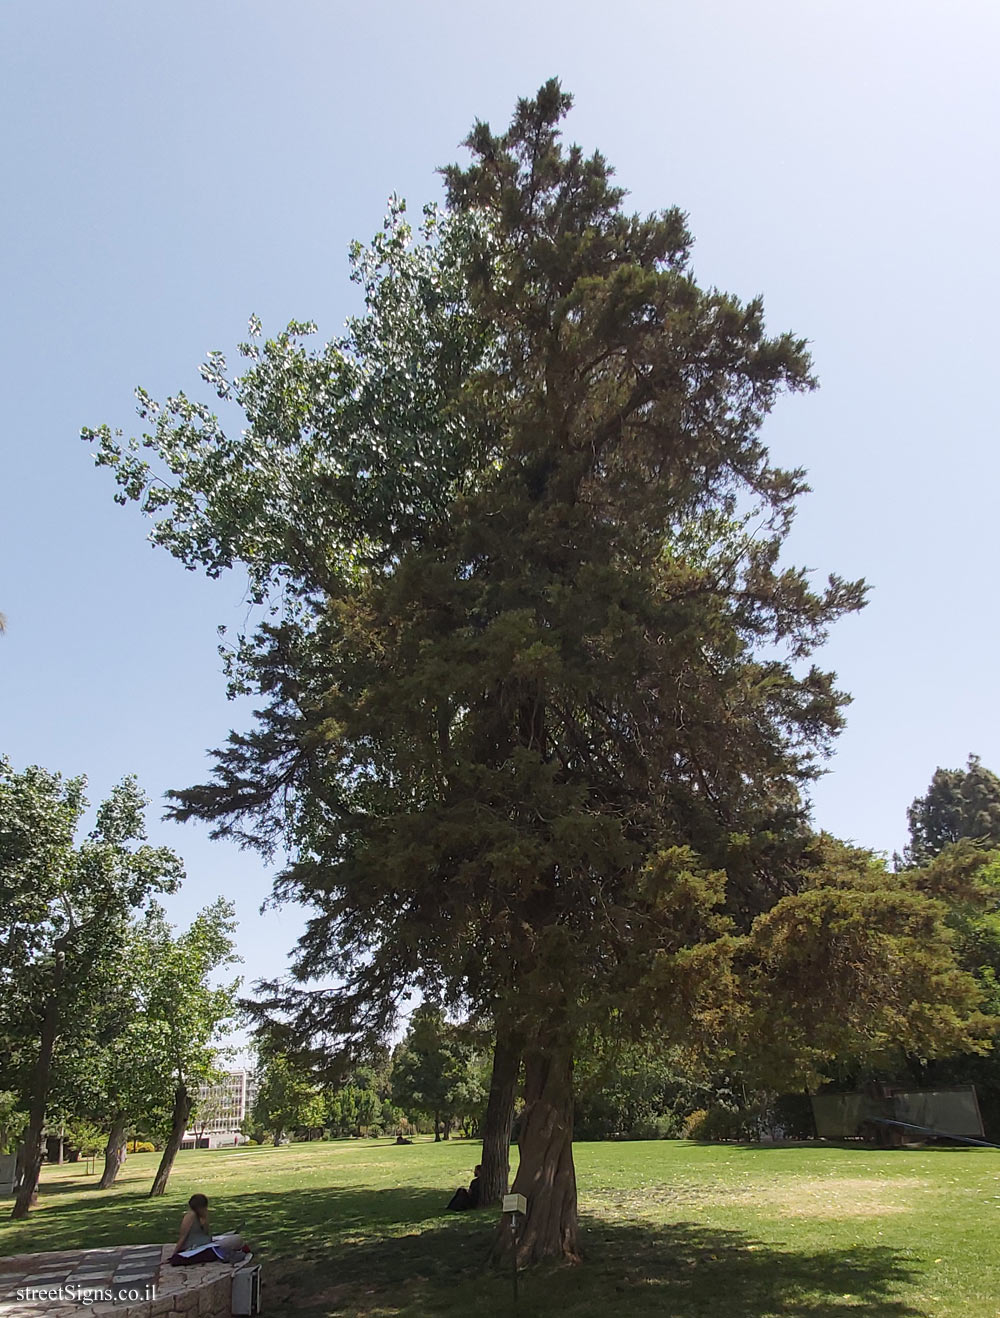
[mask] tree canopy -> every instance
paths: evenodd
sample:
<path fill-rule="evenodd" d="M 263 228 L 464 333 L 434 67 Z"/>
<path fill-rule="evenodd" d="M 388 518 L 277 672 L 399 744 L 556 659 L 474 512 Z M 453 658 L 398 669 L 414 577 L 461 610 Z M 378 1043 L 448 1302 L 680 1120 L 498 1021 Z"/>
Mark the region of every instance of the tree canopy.
<path fill-rule="evenodd" d="M 190 1118 L 198 1086 L 215 1078 L 217 1044 L 233 1026 L 240 979 L 220 983 L 214 982 L 218 972 L 238 960 L 234 950 L 235 908 L 221 897 L 198 913 L 187 929 L 175 934 L 158 905 L 151 906 L 137 940 L 145 961 L 142 979 L 144 996 L 142 1022 L 145 1048 L 158 1058 L 158 1079 L 165 1097 L 172 1096 L 171 1129 L 149 1195 L 164 1194 L 174 1159 Z"/>
<path fill-rule="evenodd" d="M 980 928 L 996 898 L 984 873 L 984 856 L 970 848 L 952 850 L 922 869 L 891 875 L 884 859 L 821 834 L 811 847 L 814 863 L 797 892 L 781 899 L 758 917 L 738 954 L 746 990 L 737 1052 L 748 1072 L 775 1085 L 816 1085 L 835 1073 L 899 1075 L 909 1059 L 945 1058 L 959 1051 L 988 1053 L 999 1022 L 982 1010 L 992 1007 L 966 962 L 955 928 L 957 914 Z"/>
<path fill-rule="evenodd" d="M 40 1165 L 42 1132 L 60 1046 L 70 1018 L 79 1021 L 81 1035 L 103 1013 L 117 986 L 115 971 L 128 935 L 129 919 L 154 893 L 173 891 L 183 874 L 180 860 L 172 850 L 147 843 L 143 811 L 148 803 L 133 777 L 124 778 L 97 809 L 94 827 L 81 841 L 76 838 L 87 806 L 84 778 L 65 779 L 34 765 L 19 773 L 0 756 L 0 1037 L 4 1040 L 9 1080 L 15 1079 L 29 1114 L 25 1173 L 13 1215 L 26 1216 Z"/>
<path fill-rule="evenodd" d="M 914 799 L 907 811 L 910 841 L 905 851 L 905 860 L 908 865 L 919 866 L 931 860 L 950 844 L 968 839 L 994 847 L 1000 845 L 1000 778 L 981 764 L 979 757 L 970 754 L 966 768 L 953 770 L 937 768 L 925 794 Z"/>
<path fill-rule="evenodd" d="M 260 1087 L 250 1116 L 253 1125 L 271 1131 L 275 1145 L 279 1144 L 286 1131 L 324 1125 L 324 1111 L 323 1100 L 312 1078 L 295 1065 L 294 1061 L 280 1053 L 272 1053 L 263 1059 L 259 1073 Z"/>
<path fill-rule="evenodd" d="M 393 1104 L 412 1116 L 423 1115 L 433 1120 L 435 1139 L 448 1138 L 452 1121 L 458 1116 L 466 1116 L 484 1108 L 486 1097 L 475 1062 L 473 1044 L 460 1029 L 446 1020 L 441 1007 L 425 1001 L 413 1012 L 406 1035 L 393 1052 L 391 1078 Z"/>

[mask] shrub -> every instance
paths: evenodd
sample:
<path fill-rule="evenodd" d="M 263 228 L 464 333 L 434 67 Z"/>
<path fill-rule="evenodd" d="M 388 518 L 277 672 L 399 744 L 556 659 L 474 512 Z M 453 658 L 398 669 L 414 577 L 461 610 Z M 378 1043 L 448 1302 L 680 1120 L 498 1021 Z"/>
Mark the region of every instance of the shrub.
<path fill-rule="evenodd" d="M 155 1147 L 152 1142 L 132 1140 L 127 1143 L 127 1151 L 131 1153 L 138 1153 L 155 1152 Z"/>
<path fill-rule="evenodd" d="M 650 1117 L 637 1124 L 629 1133 L 629 1138 L 638 1139 L 674 1139 L 682 1137 L 682 1122 L 675 1112 L 665 1112 Z"/>
<path fill-rule="evenodd" d="M 708 1116 L 707 1110 L 702 1108 L 692 1111 L 684 1120 L 682 1128 L 683 1138 L 694 1140 L 704 1138 L 702 1133 Z"/>
<path fill-rule="evenodd" d="M 761 1112 L 753 1107 L 742 1109 L 726 1104 L 718 1104 L 706 1109 L 699 1109 L 689 1115 L 684 1124 L 684 1138 L 703 1141 L 754 1140 L 760 1138 Z"/>

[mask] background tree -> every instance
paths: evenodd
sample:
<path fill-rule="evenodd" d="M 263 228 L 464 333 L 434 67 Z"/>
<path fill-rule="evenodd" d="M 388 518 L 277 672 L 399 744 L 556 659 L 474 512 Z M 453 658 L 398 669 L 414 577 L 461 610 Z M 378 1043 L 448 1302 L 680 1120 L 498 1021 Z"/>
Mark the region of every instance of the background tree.
<path fill-rule="evenodd" d="M 981 997 L 980 1009 L 994 1021 L 989 1038 L 993 1048 L 958 1049 L 948 1053 L 940 1050 L 913 1052 L 907 1056 L 906 1079 L 927 1088 L 974 1084 L 988 1139 L 1000 1140 L 1000 1052 L 996 1047 L 1000 1022 L 1000 851 L 985 852 L 979 844 L 965 840 L 945 848 L 931 863 L 915 873 L 915 878 L 946 906 L 945 922 L 951 935 L 956 962 L 974 979 Z"/>
<path fill-rule="evenodd" d="M 322 1094 L 324 1127 L 328 1127 L 332 1134 L 342 1136 L 350 1135 L 361 1136 L 375 1129 L 385 1132 L 400 1128 L 405 1116 L 404 1112 L 392 1103 L 389 1089 L 374 1088 L 359 1076 L 357 1082 L 347 1082 L 325 1089 Z"/>
<path fill-rule="evenodd" d="M 492 1071 L 490 1055 L 479 1047 L 474 1039 L 470 1038 L 466 1030 L 460 1036 L 463 1063 L 454 1091 L 456 1116 L 464 1136 L 468 1138 L 483 1137 Z M 481 1194 L 480 1207 L 489 1206 Z M 507 1192 L 505 1186 L 501 1193 Z"/>
<path fill-rule="evenodd" d="M 286 1132 L 324 1126 L 324 1106 L 314 1080 L 283 1054 L 273 1052 L 263 1060 L 260 1070 L 260 1087 L 253 1107 L 252 1120 L 255 1125 L 271 1131 L 274 1144 L 278 1145 Z"/>
<path fill-rule="evenodd" d="M 169 1023 L 155 1020 L 154 1012 L 166 1004 L 163 996 L 155 991 L 158 968 L 147 944 L 149 930 L 144 923 L 132 927 L 118 967 L 116 996 L 100 1025 L 99 1044 L 89 1055 L 91 1083 L 97 1088 L 96 1110 L 101 1113 L 107 1132 L 104 1167 L 98 1188 L 105 1189 L 113 1186 L 124 1162 L 127 1130 L 138 1121 L 162 1122 L 167 1101 L 163 1074 L 164 1060 L 160 1045 Z"/>
<path fill-rule="evenodd" d="M 226 1109 L 225 1100 L 215 1091 L 215 1084 L 213 1083 L 198 1091 L 193 1100 L 191 1114 L 189 1118 L 189 1128 L 194 1132 L 197 1139 L 203 1139 L 210 1124 L 223 1114 Z M 221 1074 L 217 1071 L 213 1079 L 217 1081 L 221 1080 Z"/>
<path fill-rule="evenodd" d="M 914 799 L 907 811 L 910 841 L 904 852 L 905 864 L 912 866 L 924 865 L 949 845 L 966 838 L 990 846 L 1000 845 L 1000 778 L 982 765 L 978 757 L 970 754 L 966 768 L 953 770 L 937 769 L 925 795 Z"/>
<path fill-rule="evenodd" d="M 748 1068 L 772 1083 L 815 1085 L 839 1072 L 901 1072 L 908 1057 L 949 1057 L 957 1051 L 988 1053 L 999 1021 L 980 1010 L 986 1004 L 981 986 L 957 959 L 949 916 L 954 903 L 981 903 L 985 893 L 975 874 L 981 860 L 973 852 L 938 859 L 928 868 L 891 875 L 883 858 L 822 835 L 814 843 L 814 863 L 799 892 L 785 897 L 757 919 L 739 951 L 748 992 L 736 1051 Z"/>
<path fill-rule="evenodd" d="M 720 1074 L 712 1072 L 705 1060 L 676 1045 L 664 1046 L 654 1034 L 637 1041 L 615 1037 L 613 1030 L 581 1040 L 575 1063 L 574 1128 L 582 1139 L 634 1138 L 644 1139 L 680 1136 L 685 1118 L 696 1109 L 706 1107 L 726 1085 Z"/>
<path fill-rule="evenodd" d="M 63 1137 L 68 1148 L 88 1160 L 95 1158 L 104 1147 L 106 1142 L 106 1135 L 99 1126 L 84 1118 L 73 1118 L 66 1122 L 63 1131 Z"/>
<path fill-rule="evenodd" d="M 406 1115 L 392 1101 L 391 1075 L 392 1053 L 388 1047 L 372 1048 L 366 1060 L 354 1065 L 349 1073 L 351 1080 L 360 1094 L 371 1095 L 370 1100 L 364 1100 L 365 1124 L 368 1129 L 379 1128 L 385 1132 L 398 1128 Z M 373 1116 L 368 1115 L 370 1111 L 374 1112 Z"/>
<path fill-rule="evenodd" d="M 216 1044 L 234 1024 L 239 979 L 213 985 L 217 972 L 236 961 L 233 943 L 236 916 L 232 904 L 220 898 L 197 914 L 189 928 L 175 936 L 160 907 L 152 907 L 140 932 L 141 955 L 146 959 L 141 975 L 145 996 L 141 1020 L 149 1052 L 160 1057 L 161 1094 L 171 1096 L 169 1132 L 149 1196 L 163 1195 L 191 1114 L 198 1085 L 216 1078 Z"/>
<path fill-rule="evenodd" d="M 68 1022 L 78 1013 L 85 1018 L 107 985 L 109 965 L 114 963 L 125 940 L 129 916 L 154 893 L 174 890 L 182 875 L 181 862 L 171 850 L 146 845 L 143 813 L 147 803 L 133 778 L 125 778 L 98 809 L 94 828 L 79 844 L 75 838 L 86 804 L 83 779 L 64 780 L 34 766 L 17 775 L 6 759 L 0 759 L 0 922 L 0 1034 L 13 1041 L 22 1060 L 22 1082 L 29 1119 L 22 1181 L 11 1216 L 26 1217 L 40 1170 L 43 1132 L 56 1048 Z"/>
<path fill-rule="evenodd" d="M 391 1078 L 393 1102 L 410 1116 L 426 1116 L 433 1121 L 435 1141 L 449 1138 L 453 1119 L 466 1108 L 471 1100 L 468 1092 L 471 1049 L 456 1027 L 448 1022 L 441 1007 L 426 1001 L 414 1010 L 407 1033 L 393 1053 Z"/>
<path fill-rule="evenodd" d="M 10 1153 L 15 1151 L 27 1123 L 27 1116 L 20 1106 L 21 1098 L 19 1093 L 9 1090 L 0 1090 L 0 1153 Z"/>
<path fill-rule="evenodd" d="M 74 1029 L 57 1047 L 54 1069 L 55 1090 L 61 1104 L 75 1116 L 99 1123 L 106 1132 L 105 1162 L 98 1188 L 105 1189 L 113 1185 L 124 1162 L 128 1127 L 139 1119 L 161 1120 L 164 1098 L 163 1065 L 159 1032 L 151 1029 L 148 1016 L 151 985 L 146 980 L 154 966 L 144 941 L 145 923 L 133 920 L 126 929 L 124 937 L 104 965 L 100 983 L 95 985 L 85 1012 L 82 1003 L 74 1013 Z"/>

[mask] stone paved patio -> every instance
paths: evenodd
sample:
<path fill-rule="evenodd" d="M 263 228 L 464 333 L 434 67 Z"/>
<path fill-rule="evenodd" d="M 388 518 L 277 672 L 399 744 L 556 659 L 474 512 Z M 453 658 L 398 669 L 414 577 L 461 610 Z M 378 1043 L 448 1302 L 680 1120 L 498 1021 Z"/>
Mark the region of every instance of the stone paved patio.
<path fill-rule="evenodd" d="M 136 1318 L 153 1318 L 175 1314 L 193 1318 L 216 1318 L 229 1313 L 233 1267 L 223 1263 L 174 1268 L 167 1263 L 172 1245 L 142 1245 L 0 1258 L 0 1318 L 79 1318 L 80 1314 Z"/>

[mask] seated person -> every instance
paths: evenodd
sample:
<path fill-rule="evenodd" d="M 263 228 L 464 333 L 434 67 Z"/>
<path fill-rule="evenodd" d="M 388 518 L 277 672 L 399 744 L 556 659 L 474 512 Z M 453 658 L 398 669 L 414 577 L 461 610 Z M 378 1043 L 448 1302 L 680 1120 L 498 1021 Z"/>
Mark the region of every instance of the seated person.
<path fill-rule="evenodd" d="M 395 1143 L 397 1145 L 411 1145 L 412 1141 L 401 1133 L 396 1136 Z"/>
<path fill-rule="evenodd" d="M 481 1192 L 480 1175 L 482 1170 L 481 1165 L 476 1165 L 473 1178 L 469 1185 L 468 1189 L 461 1187 L 457 1190 L 447 1206 L 448 1210 L 459 1211 L 478 1208 L 480 1204 Z"/>
<path fill-rule="evenodd" d="M 170 1264 L 183 1266 L 209 1262 L 241 1263 L 252 1257 L 239 1234 L 211 1235 L 208 1222 L 208 1198 L 202 1194 L 193 1194 L 188 1202 L 188 1207 L 182 1219 L 178 1240 L 170 1260 Z"/>

